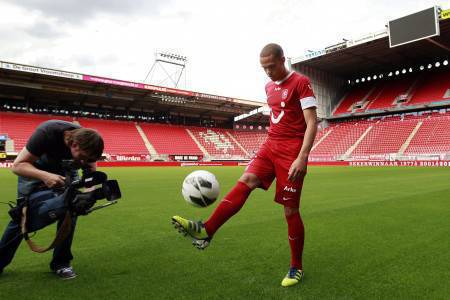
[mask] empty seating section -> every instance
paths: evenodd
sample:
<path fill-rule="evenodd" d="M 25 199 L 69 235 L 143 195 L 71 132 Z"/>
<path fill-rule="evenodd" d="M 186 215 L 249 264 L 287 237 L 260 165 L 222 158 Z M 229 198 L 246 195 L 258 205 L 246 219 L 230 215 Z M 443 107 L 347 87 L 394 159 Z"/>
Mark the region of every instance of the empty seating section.
<path fill-rule="evenodd" d="M 108 154 L 148 154 L 147 149 L 133 122 L 107 120 L 85 119 L 84 118 L 78 120 L 81 126 L 96 129 L 101 134 L 104 140 L 105 144 L 104 152 Z"/>
<path fill-rule="evenodd" d="M 371 130 L 368 133 L 361 141 L 352 153 L 352 156 L 377 155 L 393 153 L 397 153 L 410 135 L 418 122 L 417 120 L 404 120 L 402 121 L 389 121 L 379 122 L 373 125 Z"/>
<path fill-rule="evenodd" d="M 352 111 L 352 105 L 357 102 L 363 100 L 368 94 L 371 90 L 373 86 L 369 85 L 365 84 L 365 85 L 358 86 L 353 89 L 345 96 L 336 109 L 334 113 L 334 115 L 344 114 L 353 112 Z"/>
<path fill-rule="evenodd" d="M 346 153 L 346 152 L 360 137 L 367 129 L 371 123 L 346 122 L 348 123 L 341 123 L 330 128 L 331 132 L 311 153 L 311 156 L 318 157 L 325 157 L 327 158 L 334 157 L 336 158 Z"/>
<path fill-rule="evenodd" d="M 215 128 L 211 128 L 189 127 L 194 136 L 207 151 L 210 155 L 215 156 L 221 156 L 225 157 L 234 156 L 240 156 L 242 157 L 246 155 L 227 133 L 226 129 Z"/>
<path fill-rule="evenodd" d="M 150 143 L 152 144 L 158 154 L 187 155 L 202 155 L 202 152 L 188 133 L 184 127 L 158 124 L 143 124 L 140 125 Z"/>
<path fill-rule="evenodd" d="M 406 94 L 410 88 L 415 82 L 416 78 L 406 78 L 393 81 L 387 81 L 380 85 L 381 90 L 367 107 L 369 109 L 379 109 L 393 107 L 396 105 L 394 103 L 398 96 Z"/>
<path fill-rule="evenodd" d="M 450 72 L 445 73 L 439 73 L 433 74 L 424 78 L 424 80 L 419 83 L 415 92 L 412 98 L 408 103 L 410 105 L 429 102 L 435 102 L 446 100 L 450 100 L 450 93 L 447 93 L 447 97 L 445 97 L 446 93 L 450 88 Z"/>
<path fill-rule="evenodd" d="M 71 121 L 71 118 L 63 117 L 59 116 L 43 115 L 37 115 L 25 113 L 4 112 L 0 112 L 0 133 L 4 133 L 8 134 L 9 138 L 14 141 L 14 148 L 16 152 L 19 152 L 25 145 L 28 139 L 34 131 L 39 124 L 45 121 L 53 119 L 57 119 Z"/>
<path fill-rule="evenodd" d="M 257 151 L 262 144 L 263 144 L 267 137 L 267 134 L 264 132 L 259 132 L 239 131 L 234 131 L 232 134 L 236 139 L 247 151 L 250 155 L 252 155 L 257 152 Z"/>
<path fill-rule="evenodd" d="M 423 124 L 419 129 L 406 150 L 405 154 L 417 155 L 418 154 L 450 154 L 450 114 L 442 116 L 431 116 L 423 120 Z"/>
<path fill-rule="evenodd" d="M 450 71 L 447 69 L 437 72 L 430 72 L 416 73 L 397 76 L 382 80 L 375 80 L 368 82 L 357 84 L 350 89 L 334 111 L 333 115 L 345 114 L 359 112 L 368 112 L 376 110 L 399 107 L 404 107 L 433 102 L 450 101 Z M 368 104 L 359 109 L 352 110 L 353 104 L 363 100 Z M 396 100 L 403 95 L 405 96 L 404 102 L 396 104 Z"/>
<path fill-rule="evenodd" d="M 345 153 L 350 155 L 346 157 L 356 159 L 375 156 L 380 157 L 389 154 L 396 154 L 404 150 L 404 155 L 450 155 L 450 112 L 443 114 L 439 112 L 435 112 L 417 116 L 409 115 L 402 117 L 398 116 L 386 117 L 381 120 L 362 120 L 331 123 L 329 127 L 319 131 L 314 142 L 314 147 L 310 156 L 310 160 L 334 160 L 343 158 Z M 207 151 L 210 156 L 217 158 L 242 158 L 252 156 L 267 138 L 266 132 L 256 131 L 237 131 L 230 129 L 174 126 L 175 125 L 141 123 L 141 127 L 148 140 L 158 154 L 167 155 L 198 155 L 203 156 L 202 147 Z M 96 129 L 101 133 L 105 141 L 105 154 L 148 154 L 147 148 L 134 123 L 132 122 L 90 119 L 78 119 L 82 126 Z M 34 130 L 41 122 L 51 119 L 64 119 L 71 122 L 73 118 L 47 115 L 37 115 L 22 113 L 0 112 L 0 133 L 6 133 L 14 142 L 16 151 L 20 151 Z M 420 121 L 422 124 L 408 144 L 406 142 Z M 241 146 L 247 151 L 242 151 Z M 189 130 L 195 139 L 190 135 Z M 367 131 L 366 136 L 362 136 Z"/>

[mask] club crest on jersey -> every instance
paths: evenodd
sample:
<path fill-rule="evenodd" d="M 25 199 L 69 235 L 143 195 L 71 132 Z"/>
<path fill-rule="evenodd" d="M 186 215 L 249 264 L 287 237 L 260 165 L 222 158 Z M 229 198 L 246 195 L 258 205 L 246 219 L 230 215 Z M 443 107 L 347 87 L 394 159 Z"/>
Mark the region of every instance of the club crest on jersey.
<path fill-rule="evenodd" d="M 282 98 L 283 100 L 287 98 L 289 90 L 288 92 L 288 89 L 283 89 L 282 94 Z"/>

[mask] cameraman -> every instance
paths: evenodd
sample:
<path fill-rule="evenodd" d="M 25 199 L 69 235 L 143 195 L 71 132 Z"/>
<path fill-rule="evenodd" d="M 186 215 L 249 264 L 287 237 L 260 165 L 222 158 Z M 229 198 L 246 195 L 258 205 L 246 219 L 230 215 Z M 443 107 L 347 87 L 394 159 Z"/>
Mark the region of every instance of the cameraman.
<path fill-rule="evenodd" d="M 39 125 L 13 163 L 12 171 L 18 176 L 18 197 L 28 197 L 34 193 L 42 191 L 63 188 L 65 184 L 64 169 L 62 165 L 62 160 L 72 159 L 86 166 L 86 171 L 96 171 L 96 161 L 101 158 L 104 146 L 103 139 L 97 131 L 79 126 L 73 123 L 57 120 L 50 120 Z M 71 246 L 75 228 L 76 218 L 74 218 L 71 231 L 65 240 L 59 245 L 55 247 L 50 265 L 51 270 L 62 279 L 71 279 L 77 277 L 70 264 L 72 259 Z M 0 274 L 11 261 L 22 239 L 20 224 L 14 221 L 10 221 L 0 241 Z M 62 223 L 60 219 L 57 225 L 58 230 Z"/>

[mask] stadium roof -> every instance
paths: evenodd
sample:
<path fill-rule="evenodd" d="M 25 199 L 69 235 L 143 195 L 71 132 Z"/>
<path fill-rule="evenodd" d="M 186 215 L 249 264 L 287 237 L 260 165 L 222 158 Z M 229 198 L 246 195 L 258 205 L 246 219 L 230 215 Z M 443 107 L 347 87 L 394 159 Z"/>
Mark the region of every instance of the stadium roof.
<path fill-rule="evenodd" d="M 54 103 L 58 105 L 72 105 L 137 111 L 168 112 L 183 115 L 207 115 L 225 118 L 230 118 L 247 112 L 262 106 L 261 102 L 240 99 L 214 95 L 203 93 L 139 83 L 87 75 L 45 68 L 0 61 L 0 98 L 40 102 L 45 103 Z"/>
<path fill-rule="evenodd" d="M 438 59 L 448 58 L 450 54 L 450 19 L 440 20 L 440 35 L 431 38 L 418 41 L 393 48 L 389 48 L 389 38 L 386 30 L 371 34 L 356 40 L 346 40 L 341 43 L 313 52 L 301 57 L 291 59 L 291 65 L 303 66 L 333 74 L 344 79 L 351 79 L 366 75 L 373 75 L 393 71 L 397 68 L 402 67 L 410 67 L 418 64 L 433 63 Z"/>

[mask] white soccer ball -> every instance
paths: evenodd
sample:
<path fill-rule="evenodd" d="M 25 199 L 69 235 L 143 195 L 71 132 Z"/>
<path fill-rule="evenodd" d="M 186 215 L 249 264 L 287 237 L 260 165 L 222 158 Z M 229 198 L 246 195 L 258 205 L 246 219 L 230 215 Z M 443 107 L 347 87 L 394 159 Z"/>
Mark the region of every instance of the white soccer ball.
<path fill-rule="evenodd" d="M 199 170 L 191 173 L 184 179 L 182 186 L 182 194 L 186 202 L 196 207 L 206 207 L 210 205 L 215 202 L 220 193 L 220 189 L 219 184 L 215 176 L 211 173 L 207 171 L 203 170 Z"/>

